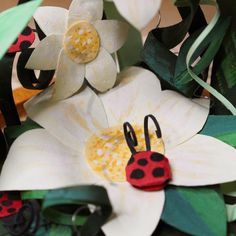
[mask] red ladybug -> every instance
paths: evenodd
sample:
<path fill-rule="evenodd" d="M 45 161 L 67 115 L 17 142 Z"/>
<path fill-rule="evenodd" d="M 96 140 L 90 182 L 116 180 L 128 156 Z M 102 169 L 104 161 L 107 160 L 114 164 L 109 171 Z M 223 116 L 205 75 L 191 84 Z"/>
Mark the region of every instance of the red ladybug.
<path fill-rule="evenodd" d="M 14 53 L 19 52 L 28 48 L 32 45 L 35 40 L 35 34 L 31 28 L 27 26 L 24 30 L 18 37 L 16 40 L 8 50 L 8 53 Z"/>
<path fill-rule="evenodd" d="M 150 139 L 148 129 L 148 119 L 151 118 L 156 126 L 156 134 L 158 138 L 161 138 L 161 131 L 158 123 L 156 119 L 153 115 L 147 115 L 144 120 L 144 130 L 146 145 L 146 151 L 136 152 L 135 147 L 137 144 L 137 139 L 133 127 L 127 122 L 123 124 L 124 129 L 124 133 L 126 140 L 127 144 L 129 147 L 132 154 L 131 158 L 130 158 L 126 167 L 126 178 L 129 183 L 135 187 L 147 191 L 152 191 L 159 190 L 163 189 L 171 178 L 171 171 L 168 159 L 160 153 L 151 151 Z"/>
<path fill-rule="evenodd" d="M 0 218 L 2 218 L 10 216 L 18 213 L 22 206 L 22 201 L 20 200 L 15 200 L 11 199 L 8 193 L 0 193 Z"/>

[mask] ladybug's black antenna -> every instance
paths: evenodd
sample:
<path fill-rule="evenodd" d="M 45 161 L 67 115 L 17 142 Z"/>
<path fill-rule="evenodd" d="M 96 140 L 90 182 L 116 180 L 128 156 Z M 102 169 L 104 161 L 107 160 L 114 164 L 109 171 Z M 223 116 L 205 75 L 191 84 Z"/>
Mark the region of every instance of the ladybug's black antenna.
<path fill-rule="evenodd" d="M 150 138 L 149 136 L 148 121 L 150 117 L 154 123 L 156 128 L 156 129 L 155 133 L 156 131 L 157 138 L 161 138 L 162 136 L 161 130 L 158 122 L 156 118 L 152 114 L 148 114 L 150 115 L 145 116 L 144 121 L 144 131 L 146 146 L 146 150 L 149 151 L 151 150 Z"/>
<path fill-rule="evenodd" d="M 135 132 L 133 128 L 129 122 L 125 122 L 123 125 L 124 135 L 128 146 L 132 154 L 136 153 L 136 151 L 134 147 L 138 144 Z"/>

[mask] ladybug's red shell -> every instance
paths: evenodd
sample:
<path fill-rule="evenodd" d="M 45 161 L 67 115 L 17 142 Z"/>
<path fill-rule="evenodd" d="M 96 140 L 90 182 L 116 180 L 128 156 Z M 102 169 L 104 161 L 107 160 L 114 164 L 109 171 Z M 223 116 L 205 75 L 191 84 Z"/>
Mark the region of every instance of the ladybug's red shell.
<path fill-rule="evenodd" d="M 19 35 L 17 39 L 8 50 L 8 53 L 15 53 L 23 50 L 28 48 L 32 45 L 35 40 L 35 34 L 31 28 L 30 27 L 26 27 L 23 32 Z"/>
<path fill-rule="evenodd" d="M 20 200 L 16 200 L 10 199 L 10 198 L 8 193 L 0 193 L 0 218 L 2 218 L 10 216 L 18 213 L 22 206 L 22 201 Z"/>
<path fill-rule="evenodd" d="M 148 151 L 144 151 L 142 152 L 138 152 L 132 155 L 126 167 L 126 178 L 129 183 L 134 186 L 141 189 L 148 191 L 160 190 L 164 188 L 169 180 L 171 179 L 171 172 L 169 162 L 167 158 L 161 154 L 156 152 Z"/>

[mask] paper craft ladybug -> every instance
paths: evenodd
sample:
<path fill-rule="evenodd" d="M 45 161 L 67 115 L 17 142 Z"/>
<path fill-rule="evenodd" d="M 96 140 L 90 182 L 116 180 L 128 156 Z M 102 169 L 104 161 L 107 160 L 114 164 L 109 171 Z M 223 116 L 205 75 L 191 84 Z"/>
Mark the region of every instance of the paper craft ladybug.
<path fill-rule="evenodd" d="M 0 193 L 0 218 L 4 218 L 18 213 L 22 206 L 22 201 L 20 200 L 15 200 L 11 199 L 8 193 Z"/>
<path fill-rule="evenodd" d="M 16 40 L 8 50 L 8 53 L 14 53 L 19 52 L 28 48 L 32 45 L 35 40 L 35 34 L 31 28 L 27 26 L 23 31 L 18 37 Z"/>
<path fill-rule="evenodd" d="M 171 171 L 168 159 L 164 155 L 160 153 L 151 151 L 150 141 L 148 127 L 148 119 L 151 118 L 156 126 L 156 134 L 158 138 L 162 137 L 160 128 L 158 123 L 156 119 L 153 115 L 147 115 L 144 120 L 144 131 L 146 146 L 146 151 L 136 152 L 135 147 L 138 143 L 137 144 L 137 139 L 133 127 L 127 122 L 123 124 L 125 138 L 130 150 L 132 154 L 130 158 L 126 167 L 126 178 L 129 183 L 135 187 L 147 191 L 152 191 L 159 190 L 163 189 L 171 178 Z"/>

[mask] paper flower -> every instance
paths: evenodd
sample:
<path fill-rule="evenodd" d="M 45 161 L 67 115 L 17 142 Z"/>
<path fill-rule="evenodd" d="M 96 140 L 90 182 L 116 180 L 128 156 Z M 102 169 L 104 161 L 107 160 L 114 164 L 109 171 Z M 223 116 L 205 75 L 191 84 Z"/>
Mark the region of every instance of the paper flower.
<path fill-rule="evenodd" d="M 85 77 L 90 84 L 92 86 L 99 91 L 104 92 L 113 86 L 116 80 L 117 72 L 116 64 L 110 54 L 116 52 L 124 43 L 127 36 L 128 28 L 127 24 L 114 20 L 102 20 L 103 10 L 103 0 L 73 0 L 69 8 L 69 11 L 63 8 L 55 7 L 40 7 L 34 15 L 36 21 L 47 37 L 40 42 L 35 49 L 28 62 L 25 68 L 44 70 L 51 70 L 56 69 L 56 81 L 54 95 L 54 99 L 62 99 L 70 96 L 81 88 Z"/>
<path fill-rule="evenodd" d="M 160 7 L 161 1 L 162 0 L 148 0 L 150 1 L 142 0 L 128 0 L 130 1 L 124 0 L 111 0 L 109 1 L 113 1 L 117 9 L 122 16 L 135 27 L 139 30 L 140 30 L 144 29 L 157 13 Z"/>
<path fill-rule="evenodd" d="M 151 113 L 157 118 L 161 128 L 164 146 L 159 141 L 156 148 L 161 152 L 165 145 L 165 155 L 169 160 L 172 171 L 172 180 L 169 184 L 185 186 L 200 186 L 232 181 L 236 179 L 236 152 L 233 148 L 214 138 L 198 134 L 205 122 L 208 115 L 208 101 L 204 99 L 189 100 L 173 91 L 161 91 L 160 83 L 154 74 L 144 69 L 133 67 L 121 73 L 118 79 L 118 86 L 104 94 L 98 96 L 88 87 L 76 95 L 68 99 L 55 102 L 51 100 L 52 92 L 51 88 L 35 98 L 26 107 L 29 116 L 46 129 L 37 129 L 26 132 L 15 141 L 4 164 L 0 180 L 0 190 L 12 190 L 49 189 L 75 185 L 96 184 L 105 186 L 107 190 L 114 209 L 114 215 L 103 227 L 105 234 L 114 236 L 127 235 L 150 235 L 157 225 L 162 212 L 165 199 L 164 191 L 147 192 L 135 189 L 125 181 L 125 167 L 130 157 L 130 153 L 125 141 L 122 128 L 123 122 L 127 121 L 135 125 L 135 129 L 138 140 L 142 143 L 142 129 L 144 116 Z M 20 173 L 16 179 L 16 174 L 20 169 Z"/>

